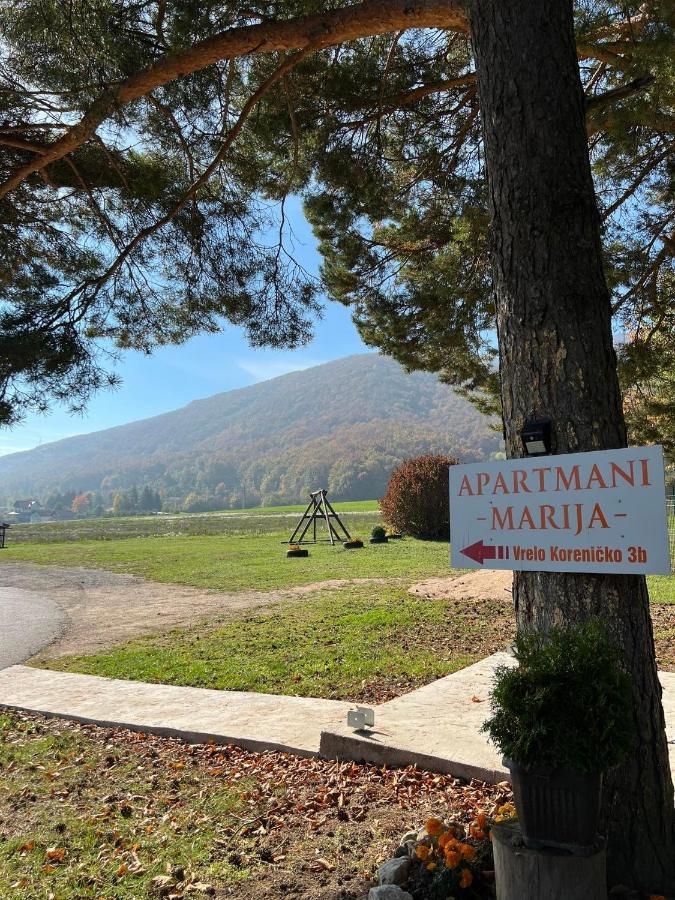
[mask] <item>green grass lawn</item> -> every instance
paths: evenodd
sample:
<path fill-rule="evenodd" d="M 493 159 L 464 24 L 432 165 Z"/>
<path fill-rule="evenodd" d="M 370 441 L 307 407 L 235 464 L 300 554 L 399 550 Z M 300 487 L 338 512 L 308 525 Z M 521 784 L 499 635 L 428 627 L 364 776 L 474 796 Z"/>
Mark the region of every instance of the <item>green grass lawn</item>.
<path fill-rule="evenodd" d="M 290 528 L 280 530 L 276 517 L 266 515 L 245 531 L 239 530 L 244 520 L 238 519 L 231 532 L 221 531 L 216 534 L 179 534 L 78 541 L 33 543 L 10 543 L 2 553 L 0 561 L 23 561 L 61 566 L 81 566 L 134 574 L 154 581 L 180 583 L 202 588 L 232 591 L 251 589 L 270 590 L 337 578 L 424 578 L 450 574 L 448 545 L 444 542 L 427 542 L 408 538 L 381 545 L 366 545 L 363 550 L 345 551 L 340 545 L 318 544 L 309 546 L 310 556 L 306 559 L 286 559 L 282 542 L 290 536 Z M 652 603 L 675 603 L 675 576 L 649 576 L 648 582 Z M 361 536 L 366 537 L 378 519 L 365 515 L 359 526 Z M 350 532 L 359 533 L 352 520 L 345 516 Z"/>
<path fill-rule="evenodd" d="M 407 593 L 407 580 L 396 584 L 360 584 L 338 589 L 317 591 L 300 600 L 288 601 L 232 621 L 212 622 L 126 643 L 96 655 L 80 657 L 60 657 L 44 664 L 51 669 L 118 678 L 208 688 L 302 695 L 378 703 L 450 673 L 509 645 L 515 632 L 511 604 L 502 600 L 474 602 L 420 599 Z M 654 606 L 655 634 L 660 667 L 672 669 L 674 661 L 671 619 L 664 606 Z"/>
<path fill-rule="evenodd" d="M 651 603 L 666 604 L 675 604 L 675 575 L 669 576 L 648 576 L 647 580 L 650 598 Z"/>
<path fill-rule="evenodd" d="M 223 534 L 245 533 L 256 534 L 282 530 L 286 537 L 290 536 L 297 520 L 307 507 L 303 504 L 293 506 L 263 507 L 202 513 L 186 513 L 76 519 L 45 523 L 12 525 L 7 544 L 77 542 L 89 540 L 116 540 L 125 538 L 159 536 Z M 351 530 L 358 531 L 379 521 L 378 504 L 375 500 L 335 503 L 334 507 Z"/>
<path fill-rule="evenodd" d="M 16 713 L 0 714 L 0 808 L 4 833 L 0 842 L 0 896 L 4 898 L 104 898 L 109 899 L 153 896 L 152 879 L 178 866 L 202 880 L 217 876 L 221 884 L 247 875 L 227 867 L 226 852 L 214 853 L 215 841 L 239 825 L 241 812 L 251 815 L 246 799 L 250 778 L 233 783 L 208 775 L 206 765 L 195 779 L 193 767 L 186 768 L 185 755 L 172 756 L 169 743 L 161 767 L 129 746 L 89 739 L 77 726 L 47 729 L 22 720 Z"/>
<path fill-rule="evenodd" d="M 339 545 L 319 544 L 310 546 L 309 558 L 287 559 L 282 541 L 289 536 L 287 532 L 272 531 L 261 534 L 230 534 L 180 537 L 157 537 L 56 544 L 52 543 L 11 545 L 3 552 L 2 561 L 22 561 L 65 566 L 82 566 L 134 574 L 156 581 L 180 583 L 202 588 L 235 591 L 249 589 L 270 590 L 338 578 L 422 578 L 445 574 L 450 571 L 448 545 L 442 542 L 426 542 L 408 539 L 377 545 L 366 545 L 363 549 L 346 551 Z"/>
<path fill-rule="evenodd" d="M 248 517 L 241 515 L 186 517 L 200 530 L 217 521 L 218 533 L 164 533 L 167 522 L 150 519 L 147 537 L 13 544 L 4 551 L 1 560 L 96 568 L 139 575 L 151 580 L 233 592 L 250 589 L 268 591 L 335 579 L 382 578 L 382 584 L 353 585 L 340 590 L 324 591 L 232 623 L 211 625 L 130 643 L 94 657 L 63 658 L 51 663 L 55 668 L 138 680 L 219 688 L 370 700 L 404 691 L 450 672 L 505 645 L 512 633 L 510 604 L 451 604 L 417 599 L 407 594 L 407 586 L 415 581 L 451 573 L 447 543 L 405 539 L 352 551 L 326 544 L 311 545 L 308 559 L 287 559 L 282 541 L 288 537 L 295 520 L 281 518 L 274 510 Z M 652 603 L 675 604 L 675 577 L 649 578 Z M 377 512 L 366 508 L 357 519 L 346 514 L 349 528 L 366 536 L 377 519 Z M 669 622 L 659 620 L 664 646 L 669 641 Z M 668 664 L 672 654 L 664 648 L 661 660 Z M 126 527 L 137 527 L 137 520 L 127 519 Z M 106 526 L 119 524 L 117 520 L 105 520 Z"/>
<path fill-rule="evenodd" d="M 512 638 L 511 606 L 502 602 L 471 603 L 423 600 L 407 595 L 406 586 L 355 585 L 341 590 L 321 591 L 301 601 L 286 603 L 232 622 L 205 625 L 138 640 L 91 657 L 62 657 L 47 663 L 50 668 L 126 679 L 213 688 L 361 700 L 392 696 L 452 672 L 504 646 Z"/>

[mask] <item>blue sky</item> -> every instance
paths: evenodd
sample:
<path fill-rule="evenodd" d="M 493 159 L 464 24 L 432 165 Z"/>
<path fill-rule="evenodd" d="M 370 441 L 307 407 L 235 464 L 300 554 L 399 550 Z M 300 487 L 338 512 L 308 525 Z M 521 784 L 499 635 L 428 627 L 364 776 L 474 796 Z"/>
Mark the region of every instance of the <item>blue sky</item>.
<path fill-rule="evenodd" d="M 241 329 L 230 326 L 221 334 L 198 336 L 182 346 L 162 348 L 150 357 L 137 353 L 125 353 L 115 368 L 123 379 L 123 385 L 115 391 L 103 391 L 94 398 L 84 416 L 72 416 L 64 408 L 55 407 L 48 415 L 31 415 L 12 430 L 0 429 L 0 455 L 27 449 L 73 435 L 94 431 L 175 409 L 195 399 L 247 385 L 330 360 L 366 350 L 345 308 L 336 303 L 325 303 L 323 319 L 316 323 L 314 340 L 303 348 L 293 351 L 275 351 L 250 348 Z M 316 271 L 319 263 L 315 240 L 300 210 L 299 203 L 293 203 L 290 211 L 295 243 L 295 254 L 309 271 Z"/>

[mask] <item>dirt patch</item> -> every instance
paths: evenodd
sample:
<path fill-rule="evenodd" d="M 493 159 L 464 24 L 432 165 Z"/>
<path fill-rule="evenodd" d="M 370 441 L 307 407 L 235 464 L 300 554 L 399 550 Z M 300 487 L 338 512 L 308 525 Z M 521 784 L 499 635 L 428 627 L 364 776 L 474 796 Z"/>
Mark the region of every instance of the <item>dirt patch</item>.
<path fill-rule="evenodd" d="M 463 617 L 467 615 L 467 607 L 455 608 L 452 604 L 459 601 L 476 601 L 475 624 L 481 626 L 474 629 L 474 641 L 467 644 L 467 652 L 478 653 L 477 659 L 503 648 L 515 636 L 515 625 L 511 608 L 512 572 L 507 570 L 475 570 L 466 574 L 428 579 L 409 587 L 409 594 L 430 599 L 442 599 L 450 601 L 448 612 L 449 627 L 444 636 L 456 648 L 466 640 L 465 635 L 453 635 L 453 627 L 457 613 Z M 675 604 L 650 604 L 650 611 L 652 620 L 657 663 L 659 670 L 675 673 Z M 409 691 L 419 686 L 411 681 Z M 490 606 L 483 605 L 483 601 L 494 601 Z"/>
<path fill-rule="evenodd" d="M 419 654 L 424 649 L 439 659 L 448 661 L 450 673 L 457 668 L 455 661 L 459 657 L 463 658 L 462 666 L 471 664 L 495 653 L 507 650 L 515 638 L 515 620 L 510 606 L 501 600 L 484 600 L 476 602 L 461 600 L 449 600 L 445 607 L 443 624 L 419 622 L 414 629 L 401 630 L 397 637 L 397 643 L 401 650 Z M 434 677 L 427 674 L 412 674 L 394 679 L 382 672 L 377 678 L 363 682 L 358 692 L 345 698 L 357 703 L 378 705 L 415 690 L 429 683 Z"/>
<path fill-rule="evenodd" d="M 507 570 L 487 570 L 474 570 L 458 576 L 454 575 L 428 579 L 412 586 L 409 590 L 411 594 L 431 599 L 468 600 L 500 600 L 506 602 L 511 600 L 513 573 Z"/>
<path fill-rule="evenodd" d="M 0 587 L 19 588 L 46 595 L 58 604 L 68 618 L 64 634 L 33 658 L 38 662 L 64 655 L 88 655 L 137 637 L 154 634 L 178 627 L 190 627 L 207 619 L 237 615 L 244 611 L 312 594 L 319 590 L 330 590 L 361 583 L 385 583 L 384 579 L 329 580 L 276 591 L 243 591 L 229 594 L 179 585 L 146 581 L 139 577 L 92 569 L 43 566 L 25 563 L 11 563 L 0 566 Z"/>

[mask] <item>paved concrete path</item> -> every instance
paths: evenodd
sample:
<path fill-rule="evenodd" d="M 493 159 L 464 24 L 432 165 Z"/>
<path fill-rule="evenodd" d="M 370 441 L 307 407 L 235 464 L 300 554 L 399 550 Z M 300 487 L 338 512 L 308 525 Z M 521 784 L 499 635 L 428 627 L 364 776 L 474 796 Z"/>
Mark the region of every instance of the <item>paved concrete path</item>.
<path fill-rule="evenodd" d="M 225 691 L 134 682 L 77 674 L 56 672 L 19 665 L 0 671 L 0 705 L 107 726 L 130 728 L 139 731 L 182 738 L 190 742 L 205 742 L 212 739 L 219 743 L 233 743 L 251 750 L 275 749 L 310 757 L 318 754 L 321 730 L 337 728 L 346 717 L 350 704 L 346 702 L 245 692 Z"/>
<path fill-rule="evenodd" d="M 375 727 L 356 733 L 343 722 L 337 730 L 322 733 L 320 748 L 321 755 L 330 758 L 344 758 L 389 765 L 406 765 L 414 763 L 425 769 L 496 783 L 508 778 L 508 771 L 501 765 L 501 756 L 480 731 L 482 724 L 489 714 L 488 696 L 496 665 L 513 665 L 514 659 L 506 653 L 499 653 L 377 707 L 375 713 Z"/>
<path fill-rule="evenodd" d="M 495 665 L 513 664 L 513 658 L 503 653 L 498 653 L 460 671 L 386 703 L 376 708 L 375 728 L 358 734 L 342 724 L 336 731 L 322 734 L 320 749 L 322 756 L 391 765 L 405 765 L 414 763 L 426 769 L 495 783 L 509 776 L 501 761 L 501 756 L 479 730 L 489 713 L 488 697 Z M 662 686 L 671 770 L 675 778 L 675 673 L 658 672 Z"/>
<path fill-rule="evenodd" d="M 67 617 L 59 605 L 51 599 L 33 591 L 12 587 L 0 587 L 0 669 L 22 662 L 35 654 L 62 634 L 67 624 Z"/>
<path fill-rule="evenodd" d="M 513 662 L 507 654 L 496 654 L 462 670 L 375 708 L 375 727 L 357 733 L 346 727 L 346 716 L 351 704 L 339 701 L 157 685 L 43 670 L 17 665 L 0 672 L 0 705 L 108 726 L 126 727 L 155 734 L 176 736 L 192 742 L 211 740 L 256 750 L 275 749 L 307 756 L 322 756 L 391 765 L 416 764 L 425 769 L 494 782 L 507 778 L 499 755 L 479 729 L 489 712 L 488 694 L 495 665 Z M 675 673 L 660 673 L 671 752 L 671 767 L 675 773 Z"/>

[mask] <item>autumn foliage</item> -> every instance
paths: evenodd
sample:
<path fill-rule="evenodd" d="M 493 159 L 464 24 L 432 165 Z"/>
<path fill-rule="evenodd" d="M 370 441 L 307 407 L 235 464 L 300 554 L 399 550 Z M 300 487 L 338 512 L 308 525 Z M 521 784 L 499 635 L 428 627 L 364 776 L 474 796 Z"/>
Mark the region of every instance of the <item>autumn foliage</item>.
<path fill-rule="evenodd" d="M 381 514 L 385 522 L 393 529 L 422 539 L 449 539 L 449 507 L 448 466 L 458 464 L 456 459 L 443 455 L 426 454 L 405 461 L 393 471 L 384 496 L 379 502 Z"/>

